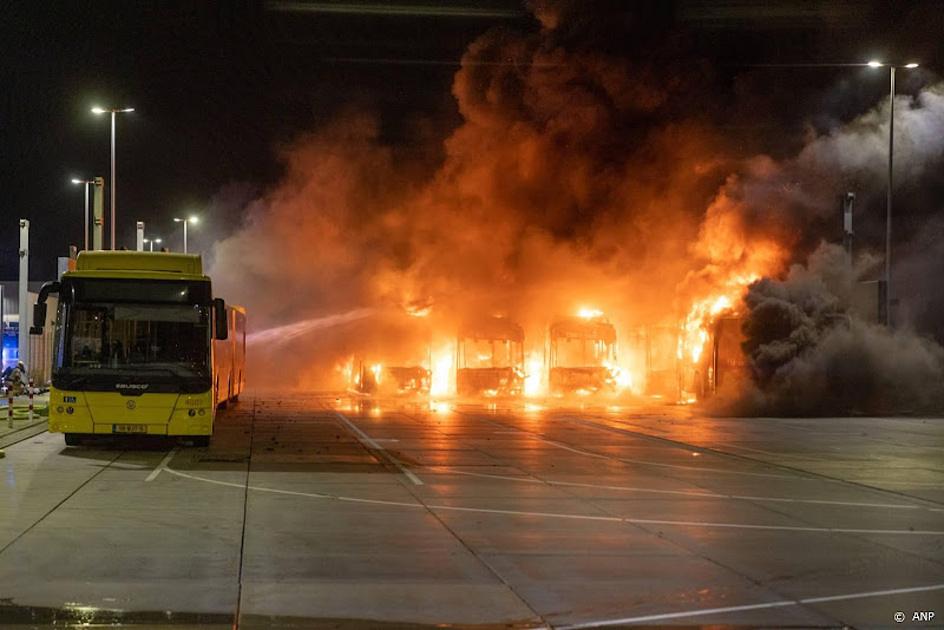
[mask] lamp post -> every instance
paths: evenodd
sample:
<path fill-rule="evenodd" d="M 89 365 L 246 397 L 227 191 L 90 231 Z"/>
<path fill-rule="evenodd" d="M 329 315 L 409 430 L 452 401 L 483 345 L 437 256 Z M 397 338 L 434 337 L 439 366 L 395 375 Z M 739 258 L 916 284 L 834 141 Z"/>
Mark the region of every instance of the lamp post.
<path fill-rule="evenodd" d="M 88 250 L 89 218 L 89 185 L 94 184 L 94 180 L 89 180 L 73 178 L 72 183 L 77 185 L 80 184 L 85 184 L 84 193 L 84 227 L 83 231 L 84 235 L 84 250 Z"/>
<path fill-rule="evenodd" d="M 159 244 L 163 241 L 162 240 L 161 238 L 157 238 L 149 239 L 146 238 L 142 240 L 146 243 L 149 243 L 149 251 L 152 252 L 154 251 L 154 245 L 155 243 Z"/>
<path fill-rule="evenodd" d="M 98 115 L 109 113 L 111 114 L 111 227 L 111 250 L 116 249 L 116 144 L 115 140 L 116 134 L 116 115 L 120 113 L 126 113 L 133 112 L 135 108 L 104 108 L 96 106 L 91 109 L 92 113 Z"/>
<path fill-rule="evenodd" d="M 199 220 L 197 216 L 191 216 L 188 218 L 184 218 L 174 217 L 174 222 L 183 223 L 183 253 L 188 253 L 187 242 L 187 227 L 188 223 L 197 224 Z"/>
<path fill-rule="evenodd" d="M 891 244 L 893 193 L 893 162 L 894 140 L 894 108 L 896 68 L 914 69 L 920 66 L 916 63 L 910 63 L 901 65 L 887 64 L 873 59 L 866 64 L 871 68 L 889 67 L 890 71 L 890 93 L 888 148 L 887 191 L 886 204 L 886 223 L 884 269 L 885 292 L 884 301 L 884 322 L 886 326 L 892 326 L 891 309 Z"/>

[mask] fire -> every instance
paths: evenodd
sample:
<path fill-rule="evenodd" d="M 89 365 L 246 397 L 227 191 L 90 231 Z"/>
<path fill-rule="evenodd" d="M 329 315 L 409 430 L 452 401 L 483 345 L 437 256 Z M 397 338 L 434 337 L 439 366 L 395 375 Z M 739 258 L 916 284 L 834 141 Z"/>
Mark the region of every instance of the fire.
<path fill-rule="evenodd" d="M 526 397 L 537 397 L 546 393 L 547 386 L 546 385 L 544 359 L 542 353 L 538 352 L 531 352 L 526 359 L 525 365 L 524 392 Z"/>
<path fill-rule="evenodd" d="M 756 274 L 732 276 L 723 292 L 695 302 L 690 309 L 682 325 L 681 333 L 678 344 L 678 358 L 696 364 L 701 360 L 705 346 L 709 338 L 709 327 L 716 318 L 725 312 L 733 310 L 736 304 L 740 301 L 747 286 L 757 280 L 760 276 Z"/>
<path fill-rule="evenodd" d="M 583 319 L 595 319 L 603 316 L 603 311 L 595 308 L 585 307 L 581 307 L 577 312 L 577 316 Z"/>
<path fill-rule="evenodd" d="M 633 385 L 633 379 L 630 371 L 616 362 L 605 360 L 603 364 L 609 371 L 614 384 L 618 393 L 631 389 Z"/>
<path fill-rule="evenodd" d="M 345 386 L 354 381 L 355 377 L 353 368 L 354 358 L 349 356 L 345 362 L 336 364 L 335 369 L 340 375 Z"/>
<path fill-rule="evenodd" d="M 377 385 L 381 384 L 382 380 L 383 368 L 382 364 L 375 364 L 370 367 L 370 369 L 374 376 L 374 380 Z"/>
<path fill-rule="evenodd" d="M 454 370 L 456 362 L 455 349 L 454 345 L 448 343 L 443 345 L 431 352 L 431 379 L 430 394 L 433 396 L 446 396 L 454 393 Z"/>

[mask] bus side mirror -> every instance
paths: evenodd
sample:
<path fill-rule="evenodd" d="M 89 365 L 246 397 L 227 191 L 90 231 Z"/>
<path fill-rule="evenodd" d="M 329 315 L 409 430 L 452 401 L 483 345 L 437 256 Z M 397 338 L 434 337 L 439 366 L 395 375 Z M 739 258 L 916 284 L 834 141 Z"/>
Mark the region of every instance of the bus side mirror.
<path fill-rule="evenodd" d="M 30 327 L 29 333 L 32 335 L 42 335 L 44 331 L 44 327 L 47 314 L 47 304 L 44 302 L 39 302 L 33 305 L 33 326 Z"/>
<path fill-rule="evenodd" d="M 215 298 L 213 302 L 215 337 L 216 340 L 228 340 L 228 320 L 225 302 L 222 298 Z"/>

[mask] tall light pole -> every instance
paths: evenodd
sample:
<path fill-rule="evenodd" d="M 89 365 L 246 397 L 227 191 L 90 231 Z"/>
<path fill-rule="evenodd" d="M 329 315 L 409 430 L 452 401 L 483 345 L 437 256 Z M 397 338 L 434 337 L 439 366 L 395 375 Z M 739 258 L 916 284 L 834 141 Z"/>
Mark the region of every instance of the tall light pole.
<path fill-rule="evenodd" d="M 873 59 L 866 64 L 873 69 L 887 66 L 890 70 L 890 93 L 888 147 L 887 193 L 886 204 L 886 223 L 884 269 L 885 292 L 884 307 L 884 323 L 888 326 L 892 326 L 891 309 L 891 244 L 892 222 L 893 188 L 894 119 L 894 108 L 896 68 L 914 69 L 920 66 L 916 63 L 910 63 L 901 65 L 887 64 Z"/>
<path fill-rule="evenodd" d="M 146 238 L 142 240 L 146 243 L 149 243 L 149 251 L 152 252 L 154 251 L 154 245 L 155 243 L 159 244 L 163 241 L 162 240 L 161 238 L 157 238 L 149 239 Z"/>
<path fill-rule="evenodd" d="M 197 224 L 199 220 L 197 216 L 191 216 L 188 218 L 182 218 L 174 217 L 174 222 L 183 223 L 183 253 L 188 253 L 187 240 L 187 227 L 188 223 Z"/>
<path fill-rule="evenodd" d="M 77 185 L 80 184 L 85 184 L 84 193 L 84 227 L 83 231 L 84 235 L 84 250 L 88 250 L 89 241 L 88 237 L 89 231 L 89 186 L 95 183 L 94 180 L 88 180 L 73 178 L 72 183 Z"/>
<path fill-rule="evenodd" d="M 133 112 L 135 108 L 104 108 L 95 106 L 91 110 L 92 113 L 98 115 L 109 113 L 111 114 L 111 249 L 116 250 L 116 145 L 116 115 L 119 113 L 126 113 Z"/>

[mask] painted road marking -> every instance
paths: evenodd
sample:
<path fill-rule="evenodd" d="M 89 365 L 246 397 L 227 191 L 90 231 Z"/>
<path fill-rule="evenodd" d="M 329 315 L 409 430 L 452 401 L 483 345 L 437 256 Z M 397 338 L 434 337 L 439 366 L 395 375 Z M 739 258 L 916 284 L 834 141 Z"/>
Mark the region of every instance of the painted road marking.
<path fill-rule="evenodd" d="M 451 474 L 488 478 L 521 482 L 545 484 L 554 486 L 578 487 L 622 491 L 689 496 L 701 498 L 711 498 L 796 503 L 804 503 L 856 507 L 866 507 L 896 509 L 924 509 L 930 511 L 940 511 L 942 510 L 916 505 L 841 501 L 820 499 L 809 499 L 744 495 L 733 495 L 706 491 L 684 490 L 673 490 L 583 483 L 548 480 L 531 477 L 519 477 L 457 470 L 446 466 L 426 466 L 430 470 L 441 470 Z"/>
<path fill-rule="evenodd" d="M 145 480 L 147 482 L 153 481 L 163 470 L 167 470 L 167 466 L 178 451 L 178 447 L 174 447 L 171 451 L 168 452 L 158 465 L 148 476 Z"/>
<path fill-rule="evenodd" d="M 800 532 L 806 532 L 903 535 L 922 536 L 944 536 L 944 530 L 905 530 L 790 526 L 713 522 L 667 520 L 661 519 L 644 519 L 614 516 L 525 511 L 429 504 L 345 496 L 325 493 L 312 493 L 277 489 L 223 481 L 206 478 L 165 467 L 166 472 L 185 478 L 225 486 L 256 491 L 323 499 L 330 499 L 354 503 L 403 507 L 418 509 L 550 518 L 637 524 L 644 524 L 674 526 Z"/>
<path fill-rule="evenodd" d="M 731 612 L 794 606 L 808 604 L 857 599 L 940 590 L 944 590 L 944 583 L 931 585 L 837 595 L 785 600 L 736 606 L 695 610 L 589 622 L 560 626 L 558 630 L 571 630 L 633 624 Z"/>
<path fill-rule="evenodd" d="M 540 436 L 532 433 L 526 433 L 535 439 L 565 450 L 590 457 L 625 463 L 657 467 L 662 467 L 689 471 L 706 472 L 718 474 L 740 475 L 806 481 L 822 481 L 819 479 L 797 475 L 784 475 L 743 471 L 727 470 L 709 467 L 699 467 L 633 459 L 597 453 L 576 448 Z"/>
<path fill-rule="evenodd" d="M 411 471 L 404 466 L 388 451 L 375 440 L 365 433 L 346 417 L 336 410 L 333 410 L 336 415 L 355 435 L 359 441 L 363 444 L 376 451 L 381 453 L 385 459 L 386 459 L 402 472 L 410 481 L 416 485 L 424 485 L 422 480 Z"/>

